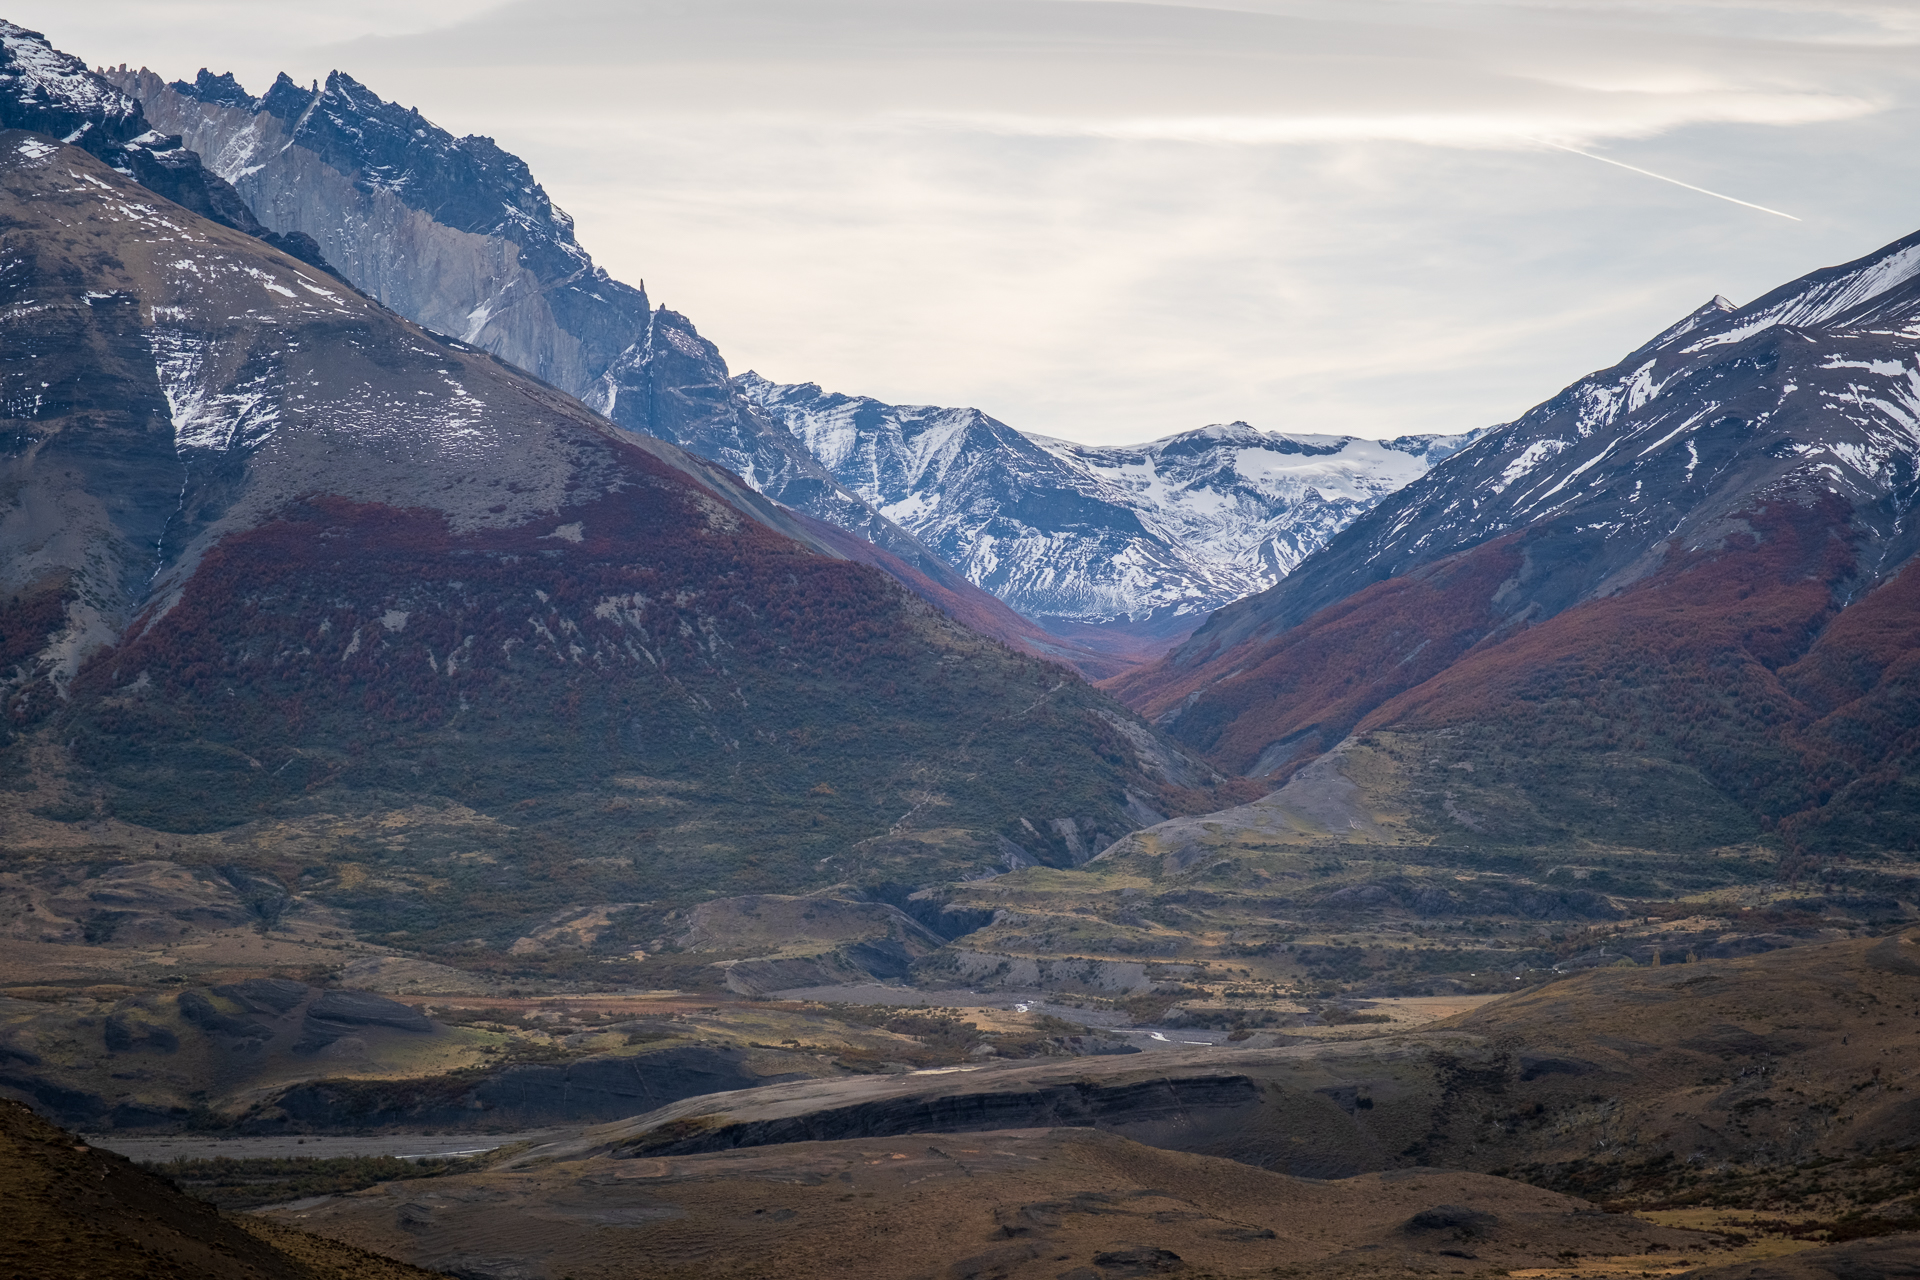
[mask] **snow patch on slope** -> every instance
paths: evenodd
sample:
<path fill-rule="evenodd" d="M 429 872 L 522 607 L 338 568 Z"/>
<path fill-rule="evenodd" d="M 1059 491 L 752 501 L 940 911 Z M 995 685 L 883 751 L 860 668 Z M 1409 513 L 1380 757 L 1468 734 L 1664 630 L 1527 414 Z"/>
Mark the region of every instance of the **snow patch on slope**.
<path fill-rule="evenodd" d="M 281 421 L 279 381 L 267 373 L 237 384 L 218 389 L 207 371 L 207 340 L 180 329 L 154 328 L 148 336 L 160 385 L 169 407 L 176 453 L 183 455 L 200 451 L 227 452 L 237 449 L 255 449 L 271 438 Z"/>
<path fill-rule="evenodd" d="M 1717 346 L 1730 344 L 1777 325 L 1811 328 L 1822 326 L 1839 316 L 1887 294 L 1920 275 L 1920 243 L 1901 246 L 1849 272 L 1823 280 L 1816 280 L 1751 314 L 1740 313 L 1737 324 L 1708 336 L 1684 349 L 1689 355 Z"/>

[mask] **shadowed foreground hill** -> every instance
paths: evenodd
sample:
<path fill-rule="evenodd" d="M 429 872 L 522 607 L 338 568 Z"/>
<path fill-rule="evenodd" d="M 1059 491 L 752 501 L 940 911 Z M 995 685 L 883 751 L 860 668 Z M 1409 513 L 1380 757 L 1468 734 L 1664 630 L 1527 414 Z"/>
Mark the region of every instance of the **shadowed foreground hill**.
<path fill-rule="evenodd" d="M 18 1103 L 0 1101 L 0 1196 L 7 1218 L 0 1232 L 0 1272 L 17 1277 L 55 1277 L 98 1280 L 427 1280 L 436 1274 L 349 1246 L 277 1225 L 233 1220 L 116 1154 L 89 1147 L 76 1136 L 39 1119 Z"/>
<path fill-rule="evenodd" d="M 1690 1280 L 1909 1280 L 1920 1275 L 1920 1234 L 1906 1234 L 1790 1254 L 1758 1262 L 1734 1263 L 1700 1269 L 1690 1273 Z"/>
<path fill-rule="evenodd" d="M 689 1100 L 632 1120 L 575 1131 L 486 1171 L 399 1185 L 281 1212 L 280 1220 L 428 1265 L 505 1275 L 537 1258 L 558 1274 L 618 1274 L 631 1258 L 655 1257 L 687 1276 L 818 1274 L 1099 1278 L 1195 1268 L 1201 1274 L 1355 1275 L 1502 1268 L 1544 1277 L 1673 1274 L 1748 1246 L 1754 1218 L 1792 1217 L 1795 1234 L 1738 1255 L 1762 1277 L 1900 1276 L 1913 1261 L 1914 1028 L 1920 1015 L 1920 948 L 1897 936 L 1857 939 L 1736 960 L 1592 971 L 1417 1031 L 1355 1031 L 1348 1039 L 1246 1050 L 1218 1047 L 1066 1062 L 985 1064 L 975 1070 L 796 1082 Z M 1662 1214 L 1713 1234 L 1681 1233 Z M 1805 1255 L 1754 1262 L 1793 1247 Z"/>

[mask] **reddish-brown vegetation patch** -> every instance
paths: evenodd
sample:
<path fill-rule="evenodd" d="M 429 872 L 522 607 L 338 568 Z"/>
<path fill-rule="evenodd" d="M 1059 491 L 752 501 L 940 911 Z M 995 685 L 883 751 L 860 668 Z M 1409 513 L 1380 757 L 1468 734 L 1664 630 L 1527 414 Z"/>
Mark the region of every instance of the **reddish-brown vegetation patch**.
<path fill-rule="evenodd" d="M 1662 570 L 1611 596 L 1581 603 L 1534 625 L 1502 617 L 1498 601 L 1525 544 L 1503 539 L 1424 570 L 1366 588 L 1278 637 L 1244 642 L 1193 671 L 1175 672 L 1168 663 L 1111 683 L 1151 714 L 1178 711 L 1178 732 L 1226 769 L 1259 771 L 1277 782 L 1351 732 L 1476 729 L 1475 741 L 1497 743 L 1509 759 L 1553 760 L 1561 775 L 1584 759 L 1661 759 L 1690 771 L 1798 849 L 1920 848 L 1920 791 L 1909 782 L 1920 734 L 1920 581 L 1901 573 L 1842 609 L 1858 573 L 1847 509 L 1834 500 L 1770 505 L 1717 545 L 1672 557 Z"/>
<path fill-rule="evenodd" d="M 114 815 L 161 829 L 200 831 L 279 814 L 389 806 L 393 795 L 457 802 L 503 820 L 490 836 L 459 830 L 389 849 L 372 838 L 347 856 L 407 877 L 445 856 L 434 875 L 455 888 L 399 894 L 377 874 L 329 892 L 371 926 L 452 940 L 505 932 L 507 921 L 577 901 L 640 902 L 701 890 L 776 891 L 851 876 L 919 883 L 953 859 L 997 860 L 989 831 L 1004 831 L 1038 857 L 1066 861 L 1070 850 L 1048 823 L 1069 816 L 1095 848 L 1129 830 L 1128 790 L 1165 809 L 1217 807 L 1142 774 L 1129 741 L 1096 711 L 1103 700 L 1069 672 L 956 628 L 869 566 L 810 553 L 667 474 L 521 527 L 454 535 L 440 515 L 318 497 L 212 549 L 174 607 L 137 621 L 125 643 L 90 662 L 75 683 L 68 739 Z M 894 846 L 854 861 L 849 851 L 891 829 L 960 832 L 899 854 L 928 866 L 881 866 Z M 610 956 L 654 936 L 610 939 Z M 488 858 L 469 857 L 475 839 L 492 841 Z M 324 866 L 298 873 L 322 883 Z"/>
<path fill-rule="evenodd" d="M 1343 738 L 1361 718 L 1388 699 L 1443 671 L 1500 624 L 1492 597 L 1520 564 L 1515 539 L 1503 539 L 1417 572 L 1367 587 L 1280 636 L 1242 642 L 1195 669 L 1178 673 L 1165 661 L 1135 677 L 1123 677 L 1106 685 L 1151 717 L 1164 714 L 1192 696 L 1193 702 L 1178 714 L 1181 735 L 1230 772 L 1245 772 L 1274 744 L 1297 744 L 1297 749 L 1261 772 L 1275 783 Z"/>
<path fill-rule="evenodd" d="M 74 596 L 71 573 L 61 571 L 0 599 L 0 683 L 6 691 L 6 715 L 14 725 L 24 725 L 40 719 L 57 705 L 57 695 L 43 675 L 30 669 L 31 662 L 64 625 L 67 606 Z"/>

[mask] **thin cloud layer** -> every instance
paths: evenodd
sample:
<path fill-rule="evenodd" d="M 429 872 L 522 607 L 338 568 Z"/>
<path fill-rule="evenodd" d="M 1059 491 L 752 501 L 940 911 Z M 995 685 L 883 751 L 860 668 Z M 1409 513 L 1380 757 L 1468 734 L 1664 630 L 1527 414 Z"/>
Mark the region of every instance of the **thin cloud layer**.
<path fill-rule="evenodd" d="M 1152 4 L 1089 0 L 582 0 L 569 4 L 349 6 L 324 22 L 297 5 L 119 5 L 107 0 L 84 21 L 30 3 L 12 14 L 86 55 L 187 76 L 204 62 L 262 89 L 273 67 L 309 79 L 336 65 L 457 130 L 485 133 L 528 158 L 602 262 L 695 318 L 739 367 L 899 401 L 975 404 L 1025 429 L 1087 441 L 1128 441 L 1235 417 L 1269 428 L 1378 435 L 1464 429 L 1511 417 L 1586 369 L 1608 362 L 1717 291 L 1742 299 L 1810 267 L 1851 257 L 1920 225 L 1920 163 L 1911 144 L 1920 22 L 1908 5 L 1806 3 L 1407 2 Z M 261 12 L 301 16 L 275 37 Z M 205 19 L 162 28 L 168 9 Z"/>

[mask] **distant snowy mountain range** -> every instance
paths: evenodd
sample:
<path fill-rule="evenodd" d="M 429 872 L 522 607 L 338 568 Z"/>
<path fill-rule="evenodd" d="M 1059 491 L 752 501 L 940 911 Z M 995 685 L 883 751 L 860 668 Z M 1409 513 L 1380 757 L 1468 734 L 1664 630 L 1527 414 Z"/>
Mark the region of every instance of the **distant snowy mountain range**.
<path fill-rule="evenodd" d="M 1243 422 L 1210 426 L 1138 445 L 1098 447 L 1023 433 L 975 409 L 888 405 L 868 398 L 823 392 L 816 384 L 779 385 L 750 372 L 733 380 L 750 401 L 786 427 L 844 485 L 1012 608 L 1050 627 L 1125 624 L 1147 636 L 1188 631 L 1213 609 L 1271 586 L 1374 504 L 1471 442 L 1474 436 L 1409 436 L 1385 441 L 1259 431 Z"/>
<path fill-rule="evenodd" d="M 1106 675 L 1111 661 L 1080 650 L 1136 657 L 1192 630 L 1211 610 L 1269 587 L 1354 519 L 1473 438 L 1421 436 L 1382 441 L 1261 432 L 1243 423 L 1207 427 L 1130 448 L 1094 447 L 1024 434 L 974 409 L 897 406 L 728 372 L 723 356 L 688 321 L 597 267 L 523 161 L 482 137 L 457 138 L 340 72 L 306 88 L 284 76 L 257 98 L 226 74 L 168 83 L 149 71 L 106 73 L 132 113 L 181 138 L 179 155 L 206 157 L 211 182 L 244 198 L 266 227 L 315 247 L 347 280 L 401 314 L 544 377 L 624 428 L 666 439 L 735 471 L 764 494 L 881 547 L 943 608 L 1008 641 Z M 970 582 L 1074 645 L 1063 646 L 964 601 Z"/>

